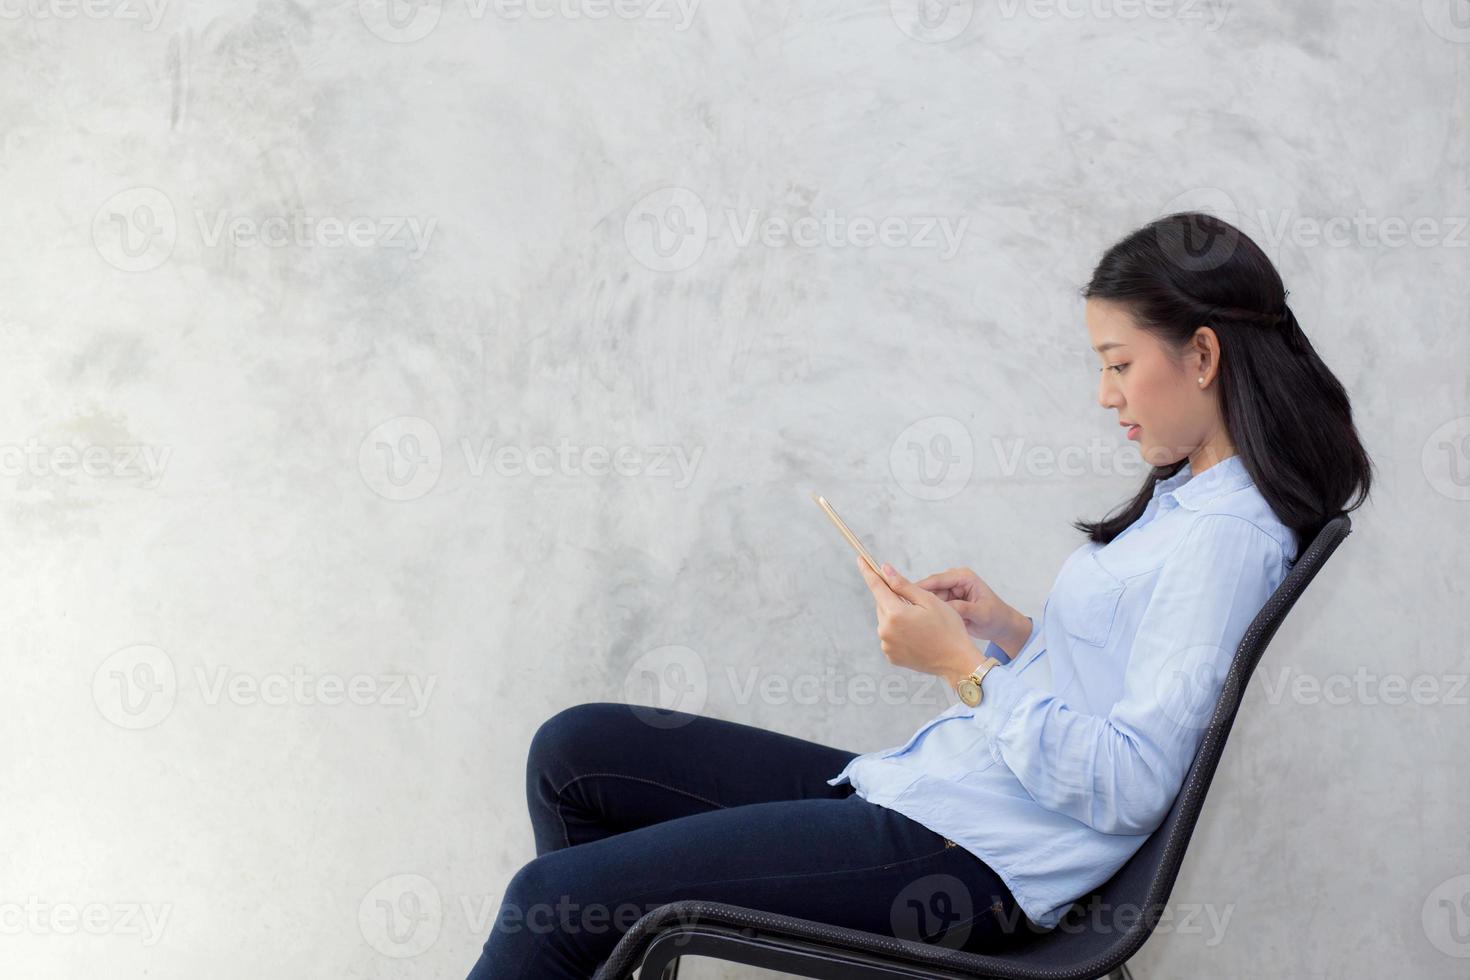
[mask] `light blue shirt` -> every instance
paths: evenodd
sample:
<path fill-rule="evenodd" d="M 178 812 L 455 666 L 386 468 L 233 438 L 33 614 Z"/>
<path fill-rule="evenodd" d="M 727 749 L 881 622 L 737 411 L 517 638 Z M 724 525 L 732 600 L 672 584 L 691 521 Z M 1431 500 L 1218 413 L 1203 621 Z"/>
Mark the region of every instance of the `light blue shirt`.
<path fill-rule="evenodd" d="M 849 781 L 861 797 L 902 813 L 978 856 L 1005 881 L 1026 915 L 1044 929 L 1056 926 L 1069 906 L 1109 879 L 1161 824 L 1172 805 L 1204 734 L 1236 649 L 1250 623 L 1297 558 L 1296 536 L 1275 515 L 1235 454 L 1193 476 L 1189 464 L 1157 485 L 1143 515 L 1106 546 L 1087 541 L 1065 560 L 1026 643 L 1012 660 L 992 641 L 984 652 L 1002 662 L 984 676 L 982 701 L 975 709 L 957 702 L 921 727 L 900 747 L 858 755 L 829 784 Z"/>

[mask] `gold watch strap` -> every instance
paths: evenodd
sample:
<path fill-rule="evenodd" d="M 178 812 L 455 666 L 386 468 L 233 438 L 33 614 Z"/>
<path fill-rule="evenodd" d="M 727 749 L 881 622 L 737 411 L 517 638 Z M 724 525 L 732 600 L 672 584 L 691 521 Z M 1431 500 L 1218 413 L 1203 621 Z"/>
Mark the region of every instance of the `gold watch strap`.
<path fill-rule="evenodd" d="M 999 665 L 1000 661 L 992 656 L 988 656 L 985 660 L 968 675 L 955 684 L 956 692 L 960 697 L 962 702 L 972 707 L 978 706 L 983 699 L 983 691 L 982 682 L 985 675 L 992 668 Z M 967 695 L 967 688 L 973 688 L 974 701 Z"/>
<path fill-rule="evenodd" d="M 992 668 L 1000 665 L 1000 661 L 996 658 L 992 656 L 987 656 L 985 660 L 976 669 L 970 676 L 975 678 L 976 682 L 980 683 L 985 675 Z"/>

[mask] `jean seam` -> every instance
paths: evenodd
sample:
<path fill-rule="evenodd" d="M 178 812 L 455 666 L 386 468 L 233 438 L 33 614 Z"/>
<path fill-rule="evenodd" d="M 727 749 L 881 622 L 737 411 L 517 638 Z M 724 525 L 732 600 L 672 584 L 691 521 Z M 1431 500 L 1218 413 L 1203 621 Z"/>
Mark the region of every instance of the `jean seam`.
<path fill-rule="evenodd" d="M 699 882 L 700 887 L 741 882 L 763 881 L 773 879 L 793 879 L 857 873 L 892 868 L 927 860 L 945 853 L 948 848 L 942 848 L 931 853 L 895 862 L 891 862 L 860 868 L 850 868 L 837 871 L 829 870 L 795 874 L 783 873 L 761 876 L 728 878 Z M 627 901 L 632 901 L 650 893 L 649 889 L 626 898 Z"/>
<path fill-rule="evenodd" d="M 572 847 L 569 837 L 569 831 L 562 813 L 562 795 L 567 788 L 579 780 L 595 777 L 609 777 L 630 780 L 654 785 L 669 791 L 695 799 L 721 809 L 727 808 L 725 805 L 685 790 L 648 778 L 608 772 L 583 773 L 570 779 L 555 791 L 557 817 L 562 826 L 564 839 L 567 847 Z"/>
<path fill-rule="evenodd" d="M 993 922 L 998 922 L 1000 911 L 997 907 L 997 903 L 992 903 L 970 917 L 947 928 L 944 933 L 939 937 L 938 941 L 942 942 L 944 937 L 958 928 L 975 923 L 988 914 Z"/>

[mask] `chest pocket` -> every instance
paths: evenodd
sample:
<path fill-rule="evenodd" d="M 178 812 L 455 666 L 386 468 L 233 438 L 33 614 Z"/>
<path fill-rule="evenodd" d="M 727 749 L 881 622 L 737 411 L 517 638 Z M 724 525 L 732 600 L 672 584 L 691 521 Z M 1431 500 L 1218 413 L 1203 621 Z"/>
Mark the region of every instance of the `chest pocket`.
<path fill-rule="evenodd" d="M 1062 605 L 1062 624 L 1068 633 L 1084 643 L 1096 646 L 1103 646 L 1111 634 L 1121 598 L 1126 587 L 1124 582 L 1101 566 L 1093 552 L 1081 556 L 1068 571 L 1066 582 L 1066 595 Z"/>

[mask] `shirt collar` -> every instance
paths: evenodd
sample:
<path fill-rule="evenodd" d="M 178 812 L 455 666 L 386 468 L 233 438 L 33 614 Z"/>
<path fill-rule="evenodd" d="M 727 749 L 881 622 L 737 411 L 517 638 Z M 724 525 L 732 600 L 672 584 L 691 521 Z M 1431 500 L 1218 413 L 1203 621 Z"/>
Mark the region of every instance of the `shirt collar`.
<path fill-rule="evenodd" d="M 1215 497 L 1254 484 L 1238 452 L 1214 464 L 1197 476 L 1192 473 L 1191 463 L 1187 461 L 1175 475 L 1154 484 L 1153 497 L 1172 496 L 1176 502 L 1192 510 L 1197 510 Z"/>

